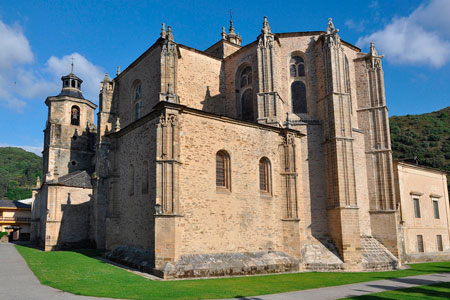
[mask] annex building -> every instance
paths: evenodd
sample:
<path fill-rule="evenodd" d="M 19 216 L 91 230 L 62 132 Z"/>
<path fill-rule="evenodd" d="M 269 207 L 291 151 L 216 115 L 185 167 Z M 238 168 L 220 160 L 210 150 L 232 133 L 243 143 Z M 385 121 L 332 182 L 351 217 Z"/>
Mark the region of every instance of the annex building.
<path fill-rule="evenodd" d="M 265 16 L 260 35 L 251 43 L 244 46 L 231 21 L 228 33 L 223 28 L 220 40 L 204 51 L 176 43 L 171 27 L 162 27 L 161 36 L 150 48 L 113 79 L 106 74 L 101 86 L 96 127 L 94 123 L 95 104 L 82 96 L 81 88 L 82 80 L 73 73 L 62 77 L 63 87 L 60 95 L 46 98 L 49 113 L 45 130 L 43 183 L 34 191 L 32 239 L 46 250 L 74 247 L 94 246 L 109 250 L 109 258 L 167 278 L 226 275 L 311 270 L 381 270 L 397 268 L 412 252 L 431 251 L 435 260 L 449 255 L 449 203 L 444 174 L 412 167 L 414 176 L 406 176 L 407 163 L 394 166 L 391 153 L 388 112 L 386 105 L 382 59 L 372 43 L 369 54 L 342 40 L 330 19 L 326 31 L 273 33 Z M 440 221 L 426 221 L 428 232 L 422 232 L 411 207 L 421 192 L 422 210 L 432 212 L 437 199 Z M 415 182 L 432 172 L 440 183 L 422 192 Z M 425 247 L 418 248 L 420 234 Z M 442 247 L 437 246 L 439 234 Z M 434 216 L 427 212 L 420 216 Z"/>

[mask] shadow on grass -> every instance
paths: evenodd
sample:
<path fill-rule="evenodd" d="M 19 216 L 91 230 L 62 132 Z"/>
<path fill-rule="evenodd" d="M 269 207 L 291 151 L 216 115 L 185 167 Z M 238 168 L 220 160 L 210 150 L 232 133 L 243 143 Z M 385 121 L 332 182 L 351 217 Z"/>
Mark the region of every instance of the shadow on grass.
<path fill-rule="evenodd" d="M 450 282 L 442 283 L 420 286 L 409 288 L 372 294 L 359 296 L 354 296 L 345 299 L 363 299 L 367 300 L 390 299 L 418 299 L 426 297 L 440 299 L 450 299 Z M 372 285 L 373 287 L 377 287 L 386 288 L 386 286 L 380 286 Z"/>

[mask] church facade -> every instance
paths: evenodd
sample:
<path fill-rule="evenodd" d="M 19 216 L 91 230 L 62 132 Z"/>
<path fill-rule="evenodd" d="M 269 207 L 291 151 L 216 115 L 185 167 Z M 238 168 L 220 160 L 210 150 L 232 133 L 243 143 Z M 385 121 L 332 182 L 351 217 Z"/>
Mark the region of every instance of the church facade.
<path fill-rule="evenodd" d="M 45 134 L 43 183 L 34 192 L 33 223 L 32 238 L 47 250 L 89 243 L 110 251 L 108 257 L 166 278 L 228 275 L 307 270 L 343 270 L 350 271 L 394 269 L 400 265 L 402 253 L 401 225 L 390 142 L 388 111 L 385 98 L 382 59 L 372 43 L 369 54 L 342 40 L 330 19 L 326 31 L 273 33 L 265 17 L 261 32 L 255 41 L 243 47 L 231 21 L 228 34 L 223 27 L 222 39 L 203 52 L 175 42 L 171 27 L 162 27 L 160 38 L 144 53 L 112 80 L 106 75 L 101 86 L 96 131 L 93 123 L 96 106 L 81 95 L 81 80 L 72 73 L 62 78 L 64 87 L 60 95 L 47 98 L 49 117 Z M 443 239 L 448 247 L 448 229 Z"/>

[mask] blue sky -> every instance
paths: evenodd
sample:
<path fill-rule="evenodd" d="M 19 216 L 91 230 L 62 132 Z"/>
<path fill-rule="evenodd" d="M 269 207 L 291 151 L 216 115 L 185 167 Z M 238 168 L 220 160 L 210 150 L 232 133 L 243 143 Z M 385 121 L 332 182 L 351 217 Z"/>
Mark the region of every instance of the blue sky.
<path fill-rule="evenodd" d="M 383 62 L 388 107 L 391 115 L 418 114 L 438 110 L 450 105 L 450 17 L 450 0 L 400 0 L 294 1 L 152 1 L 20 1 L 0 0 L 0 146 L 19 146 L 38 153 L 42 149 L 43 131 L 47 117 L 47 108 L 44 103 L 46 96 L 57 95 L 60 90 L 60 77 L 70 72 L 71 57 L 75 58 L 75 73 L 84 80 L 83 89 L 85 97 L 97 103 L 99 84 L 105 72 L 114 75 L 119 64 L 123 69 L 155 42 L 159 35 L 162 21 L 172 26 L 176 42 L 203 50 L 219 40 L 222 26 L 228 27 L 231 8 L 236 30 L 242 35 L 244 44 L 254 41 L 260 32 L 264 15 L 267 15 L 273 32 L 313 31 L 326 29 L 328 17 L 332 17 L 336 27 L 340 29 L 341 38 L 360 47 L 366 52 L 370 41 L 374 41 L 379 53 L 385 55 Z"/>

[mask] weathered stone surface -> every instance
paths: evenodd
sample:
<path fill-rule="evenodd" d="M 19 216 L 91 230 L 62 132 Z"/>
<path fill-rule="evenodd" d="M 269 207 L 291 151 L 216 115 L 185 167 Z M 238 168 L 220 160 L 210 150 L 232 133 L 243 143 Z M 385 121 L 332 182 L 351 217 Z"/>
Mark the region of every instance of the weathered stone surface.
<path fill-rule="evenodd" d="M 398 266 L 398 259 L 384 246 L 377 240 L 375 238 L 367 236 L 361 237 L 362 255 L 362 262 L 364 270 L 395 270 Z"/>
<path fill-rule="evenodd" d="M 163 270 L 165 278 L 207 277 L 262 274 L 299 271 L 299 261 L 296 259 L 280 251 L 260 251 L 258 252 L 232 253 L 210 254 L 182 255 L 180 260 L 174 266 L 168 267 L 169 262 Z"/>

